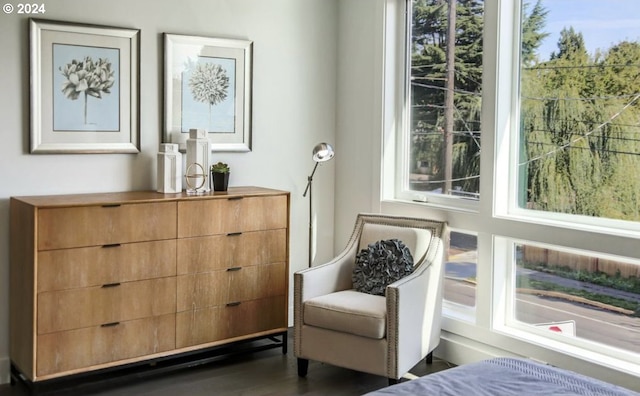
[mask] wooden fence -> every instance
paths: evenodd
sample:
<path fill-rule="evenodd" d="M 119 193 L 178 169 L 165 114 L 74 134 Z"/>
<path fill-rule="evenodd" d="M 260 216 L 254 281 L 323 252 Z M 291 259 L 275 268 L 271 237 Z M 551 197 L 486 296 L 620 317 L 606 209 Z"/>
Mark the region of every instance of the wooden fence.
<path fill-rule="evenodd" d="M 528 263 L 552 266 L 567 267 L 574 271 L 598 272 L 602 272 L 614 277 L 619 273 L 621 277 L 625 278 L 632 277 L 640 277 L 640 265 L 599 258 L 547 249 L 534 246 L 524 245 L 522 248 L 523 260 Z"/>

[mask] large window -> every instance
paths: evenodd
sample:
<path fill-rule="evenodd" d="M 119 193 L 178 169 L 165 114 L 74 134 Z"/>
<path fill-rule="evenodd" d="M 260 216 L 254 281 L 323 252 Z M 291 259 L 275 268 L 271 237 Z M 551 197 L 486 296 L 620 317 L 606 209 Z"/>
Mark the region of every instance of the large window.
<path fill-rule="evenodd" d="M 549 357 L 548 352 L 589 361 L 597 352 L 609 366 L 621 371 L 630 365 L 640 371 L 639 333 L 640 323 L 640 176 L 640 18 L 640 1 L 618 0 L 615 5 L 599 0 L 519 0 L 498 2 L 477 0 L 407 0 L 406 53 L 402 126 L 394 141 L 393 201 L 383 202 L 383 209 L 446 219 L 452 231 L 445 274 L 445 331 L 524 356 Z"/>

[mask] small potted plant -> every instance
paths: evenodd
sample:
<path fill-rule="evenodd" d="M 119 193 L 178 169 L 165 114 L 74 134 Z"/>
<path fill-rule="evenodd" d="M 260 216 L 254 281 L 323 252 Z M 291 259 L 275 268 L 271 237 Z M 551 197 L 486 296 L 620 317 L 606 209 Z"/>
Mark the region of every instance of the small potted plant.
<path fill-rule="evenodd" d="M 227 191 L 229 179 L 230 169 L 227 163 L 219 162 L 218 163 L 211 165 L 210 172 L 211 170 L 211 178 L 213 182 L 213 187 L 214 191 Z"/>

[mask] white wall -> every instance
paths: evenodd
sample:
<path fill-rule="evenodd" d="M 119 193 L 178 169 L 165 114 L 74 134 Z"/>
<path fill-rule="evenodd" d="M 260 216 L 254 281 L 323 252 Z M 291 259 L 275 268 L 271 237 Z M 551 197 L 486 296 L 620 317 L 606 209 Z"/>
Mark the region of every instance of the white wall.
<path fill-rule="evenodd" d="M 253 126 L 253 151 L 249 153 L 213 153 L 211 161 L 227 161 L 232 168 L 230 185 L 255 185 L 291 191 L 291 227 L 290 250 L 291 272 L 307 266 L 308 201 L 301 196 L 313 164 L 310 157 L 313 146 L 320 141 L 334 142 L 336 137 L 336 73 L 338 0 L 149 0 L 143 1 L 113 0 L 107 1 L 57 0 L 46 2 L 46 13 L 39 18 L 141 29 L 141 152 L 136 154 L 29 155 L 29 45 L 27 16 L 0 13 L 0 126 L 0 326 L 0 383 L 8 381 L 9 353 L 8 325 L 9 225 L 9 196 L 78 193 L 155 189 L 156 150 L 161 142 L 163 119 L 162 33 L 169 33 L 246 39 L 254 41 Z M 336 162 L 329 162 L 314 177 L 314 205 L 318 215 L 318 261 L 332 257 L 333 227 L 334 177 Z"/>
<path fill-rule="evenodd" d="M 357 214 L 361 212 L 380 212 L 380 150 L 382 138 L 382 98 L 383 80 L 382 71 L 384 16 L 384 0 L 344 0 L 339 2 L 339 23 L 338 64 L 336 161 L 337 165 L 336 184 L 335 229 L 334 249 L 338 251 L 343 249 L 353 229 Z"/>

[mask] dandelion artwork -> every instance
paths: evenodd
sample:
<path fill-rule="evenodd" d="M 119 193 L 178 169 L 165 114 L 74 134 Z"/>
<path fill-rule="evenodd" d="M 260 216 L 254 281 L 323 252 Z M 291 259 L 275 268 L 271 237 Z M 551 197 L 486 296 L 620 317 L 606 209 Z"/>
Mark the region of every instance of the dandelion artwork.
<path fill-rule="evenodd" d="M 189 81 L 189 86 L 195 100 L 199 102 L 207 103 L 209 107 L 209 116 L 211 124 L 211 108 L 224 100 L 228 96 L 229 80 L 226 71 L 219 64 L 207 63 L 198 63 L 195 68 Z"/>
<path fill-rule="evenodd" d="M 182 80 L 184 87 L 182 91 L 184 107 L 182 131 L 197 127 L 205 127 L 210 133 L 230 133 L 234 132 L 235 109 L 234 105 L 235 99 L 235 63 L 233 59 L 198 57 L 197 60 L 188 60 Z"/>
<path fill-rule="evenodd" d="M 54 49 L 54 59 L 57 75 L 54 79 L 54 114 L 54 125 L 56 130 L 74 130 L 78 131 L 91 130 L 117 131 L 119 127 L 118 94 L 117 80 L 118 70 L 118 51 L 106 48 L 87 47 L 56 45 Z"/>

